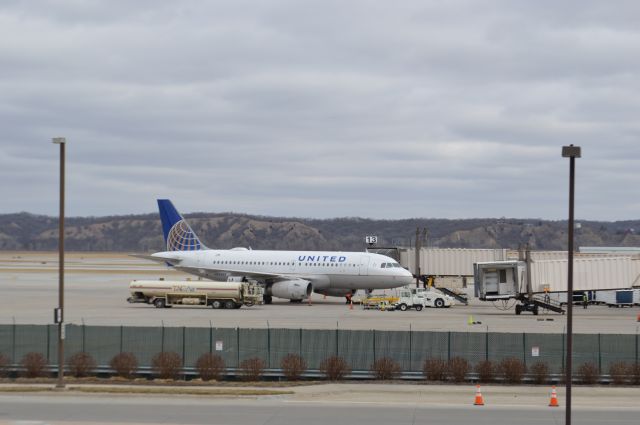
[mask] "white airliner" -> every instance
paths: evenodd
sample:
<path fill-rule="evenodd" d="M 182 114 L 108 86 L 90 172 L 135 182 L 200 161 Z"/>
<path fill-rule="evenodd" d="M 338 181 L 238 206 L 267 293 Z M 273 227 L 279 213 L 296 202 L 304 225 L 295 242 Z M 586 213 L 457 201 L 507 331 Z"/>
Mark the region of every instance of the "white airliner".
<path fill-rule="evenodd" d="M 143 257 L 156 261 L 165 262 L 179 270 L 214 280 L 245 279 L 255 280 L 265 285 L 265 303 L 270 304 L 273 296 L 299 302 L 309 297 L 312 292 L 330 296 L 349 296 L 359 289 L 369 290 L 394 288 L 412 283 L 412 274 L 403 268 L 392 258 L 377 254 L 361 252 L 295 251 L 253 250 L 242 248 L 223 250 L 210 249 L 204 246 L 197 236 L 169 200 L 158 200 L 158 205 L 167 250 Z"/>

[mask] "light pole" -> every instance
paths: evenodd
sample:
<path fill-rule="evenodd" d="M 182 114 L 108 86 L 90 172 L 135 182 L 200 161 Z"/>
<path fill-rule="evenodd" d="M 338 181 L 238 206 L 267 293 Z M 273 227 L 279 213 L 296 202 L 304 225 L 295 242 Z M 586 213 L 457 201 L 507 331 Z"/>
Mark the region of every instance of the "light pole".
<path fill-rule="evenodd" d="M 571 399 L 572 377 L 572 333 L 573 311 L 573 277 L 574 231 L 574 200 L 575 178 L 575 158 L 581 158 L 581 147 L 572 145 L 562 147 L 562 157 L 570 158 L 569 204 L 568 233 L 568 266 L 567 299 L 567 342 L 566 365 L 565 377 L 566 385 L 566 406 L 565 425 L 571 425 Z"/>
<path fill-rule="evenodd" d="M 64 219 L 65 215 L 64 211 L 65 197 L 65 151 L 66 139 L 61 137 L 51 139 L 53 143 L 60 145 L 60 177 L 59 222 L 59 268 L 58 307 L 55 311 L 54 315 L 54 319 L 58 326 L 58 376 L 56 388 L 65 388 L 64 377 L 64 341 L 65 337 L 64 320 Z"/>

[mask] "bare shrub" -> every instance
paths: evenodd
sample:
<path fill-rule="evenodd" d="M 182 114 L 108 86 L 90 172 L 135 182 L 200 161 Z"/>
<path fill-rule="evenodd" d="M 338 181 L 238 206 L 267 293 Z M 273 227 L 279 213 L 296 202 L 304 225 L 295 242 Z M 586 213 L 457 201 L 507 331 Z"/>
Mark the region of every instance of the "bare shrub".
<path fill-rule="evenodd" d="M 195 366 L 198 371 L 199 375 L 204 381 L 208 381 L 212 379 L 220 381 L 225 370 L 225 364 L 224 360 L 221 356 L 210 353 L 205 353 L 197 359 Z"/>
<path fill-rule="evenodd" d="M 341 357 L 336 356 L 332 356 L 322 361 L 320 365 L 320 371 L 330 380 L 335 381 L 342 380 L 350 372 L 350 368 L 346 361 Z"/>
<path fill-rule="evenodd" d="M 242 361 L 239 366 L 238 372 L 238 376 L 244 381 L 257 381 L 261 378 L 264 373 L 264 370 L 266 366 L 265 362 L 261 358 L 253 357 Z"/>
<path fill-rule="evenodd" d="M 437 358 L 430 358 L 424 360 L 423 367 L 423 374 L 427 380 L 438 381 L 442 381 L 446 380 L 447 370 L 447 364 L 444 360 Z"/>
<path fill-rule="evenodd" d="M 467 359 L 460 357 L 454 357 L 448 361 L 448 373 L 451 377 L 454 382 L 458 383 L 465 382 L 466 376 L 470 369 L 470 365 Z"/>
<path fill-rule="evenodd" d="M 393 379 L 399 375 L 401 371 L 401 367 L 397 362 L 387 356 L 382 358 L 378 359 L 371 365 L 371 369 L 376 379 L 383 380 Z"/>
<path fill-rule="evenodd" d="M 21 366 L 25 369 L 23 373 L 25 377 L 31 378 L 40 377 L 44 376 L 45 369 L 47 365 L 47 362 L 45 358 L 41 353 L 35 352 L 30 352 L 25 354 L 21 360 Z"/>
<path fill-rule="evenodd" d="M 546 383 L 549 377 L 549 368 L 546 362 L 535 362 L 530 368 L 530 372 L 533 378 L 533 382 L 536 384 L 542 384 Z"/>
<path fill-rule="evenodd" d="M 588 385 L 592 385 L 597 383 L 599 374 L 598 372 L 598 368 L 596 364 L 592 362 L 585 362 L 578 367 L 578 373 L 582 378 L 582 383 Z"/>
<path fill-rule="evenodd" d="M 68 359 L 68 363 L 71 374 L 75 377 L 85 377 L 89 375 L 93 370 L 96 366 L 96 362 L 93 357 L 89 354 L 85 352 L 78 352 L 73 355 Z"/>
<path fill-rule="evenodd" d="M 127 352 L 123 352 L 116 355 L 111 359 L 110 363 L 110 367 L 115 371 L 117 375 L 131 380 L 138 368 L 138 362 L 136 356 L 132 353 Z"/>
<path fill-rule="evenodd" d="M 10 362 L 9 358 L 3 354 L 1 352 L 0 355 L 0 377 L 6 377 L 8 374 L 8 369 Z"/>
<path fill-rule="evenodd" d="M 294 354 L 289 354 L 281 360 L 281 367 L 285 376 L 287 380 L 292 381 L 299 380 L 302 374 L 307 368 L 307 364 L 304 358 L 298 355 Z"/>
<path fill-rule="evenodd" d="M 157 376 L 162 379 L 178 379 L 182 368 L 182 359 L 180 355 L 174 352 L 162 352 L 155 355 L 152 360 L 152 369 Z"/>
<path fill-rule="evenodd" d="M 522 382 L 523 377 L 526 372 L 526 367 L 522 360 L 513 357 L 509 357 L 501 360 L 498 366 L 498 370 L 505 383 L 518 384 Z"/>
<path fill-rule="evenodd" d="M 621 361 L 610 364 L 609 371 L 612 383 L 616 385 L 623 385 L 627 383 L 629 379 L 632 375 L 633 371 L 631 366 L 624 362 Z"/>
<path fill-rule="evenodd" d="M 496 368 L 490 360 L 484 360 L 477 363 L 474 370 L 478 373 L 478 378 L 480 382 L 489 382 L 493 381 L 496 373 Z"/>

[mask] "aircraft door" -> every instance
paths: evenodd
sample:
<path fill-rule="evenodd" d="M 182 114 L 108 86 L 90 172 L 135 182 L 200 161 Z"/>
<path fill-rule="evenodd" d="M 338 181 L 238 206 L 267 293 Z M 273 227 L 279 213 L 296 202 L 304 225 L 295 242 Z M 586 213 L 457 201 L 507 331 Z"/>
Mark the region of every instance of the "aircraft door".
<path fill-rule="evenodd" d="M 498 280 L 498 272 L 495 270 L 485 271 L 484 275 L 485 295 L 496 295 L 499 293 Z"/>
<path fill-rule="evenodd" d="M 361 256 L 360 258 L 358 268 L 359 266 L 359 275 L 368 275 L 369 260 L 369 256 Z"/>

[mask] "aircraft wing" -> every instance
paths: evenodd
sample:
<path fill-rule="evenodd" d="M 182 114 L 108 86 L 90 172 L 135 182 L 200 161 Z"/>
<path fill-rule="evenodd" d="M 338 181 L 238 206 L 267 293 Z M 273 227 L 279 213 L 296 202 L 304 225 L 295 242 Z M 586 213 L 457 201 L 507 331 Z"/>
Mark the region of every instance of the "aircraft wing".
<path fill-rule="evenodd" d="M 140 254 L 129 254 L 129 256 L 162 263 L 168 263 L 172 265 L 177 265 L 182 261 L 181 259 L 169 256 L 164 257 L 156 255 Z"/>
<path fill-rule="evenodd" d="M 252 271 L 234 270 L 206 268 L 191 267 L 176 265 L 173 268 L 188 273 L 211 278 L 210 276 L 215 274 L 226 273 L 233 276 L 243 276 L 256 279 L 270 279 L 284 277 L 283 275 L 275 273 L 256 272 Z"/>

